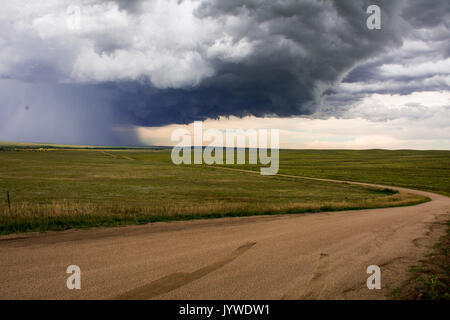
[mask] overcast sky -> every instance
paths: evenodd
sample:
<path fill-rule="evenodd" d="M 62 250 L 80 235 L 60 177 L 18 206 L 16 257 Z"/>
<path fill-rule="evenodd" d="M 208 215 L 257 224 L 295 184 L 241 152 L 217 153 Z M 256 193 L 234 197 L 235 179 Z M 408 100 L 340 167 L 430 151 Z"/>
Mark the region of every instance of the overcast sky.
<path fill-rule="evenodd" d="M 169 145 L 171 130 L 188 126 L 195 120 L 205 121 L 205 126 L 213 128 L 280 128 L 280 145 L 285 148 L 385 148 L 450 149 L 450 0 L 362 0 L 342 1 L 320 0 L 165 0 L 161 1 L 129 0 L 102 1 L 98 0 L 49 0 L 43 1 L 15 0 L 1 2 L 0 18 L 0 140 L 13 141 L 82 144 L 127 145 L 146 144 Z M 373 4 L 381 7 L 381 30 L 368 30 L 366 23 L 368 6 Z"/>

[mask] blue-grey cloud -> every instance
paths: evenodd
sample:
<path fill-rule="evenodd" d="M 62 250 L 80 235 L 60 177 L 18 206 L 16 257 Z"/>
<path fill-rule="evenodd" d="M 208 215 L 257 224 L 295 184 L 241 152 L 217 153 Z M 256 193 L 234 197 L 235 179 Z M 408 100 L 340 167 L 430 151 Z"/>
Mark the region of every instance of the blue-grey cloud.
<path fill-rule="evenodd" d="M 297 0 L 278 0 L 126 1 L 119 0 L 109 1 L 78 0 L 44 4 L 34 3 L 19 11 L 20 1 L 6 4 L 0 16 L 0 40 L 6 48 L 0 55 L 0 76 L 9 89 L 1 91 L 3 100 L 0 111 L 4 124 L 0 137 L 27 139 L 34 134 L 36 139 L 63 140 L 70 136 L 78 143 L 136 143 L 135 137 L 125 129 L 138 125 L 151 126 L 175 123 L 184 123 L 222 116 L 308 116 L 339 115 L 369 93 L 409 93 L 422 90 L 442 90 L 448 88 L 447 73 L 423 72 L 427 61 L 444 61 L 449 55 L 449 46 L 444 33 L 448 31 L 448 1 L 443 0 L 429 6 L 425 0 L 406 1 L 370 0 L 341 1 Z M 382 8 L 382 30 L 369 30 L 366 26 L 366 8 L 374 3 Z M 81 8 L 80 30 L 67 30 L 67 7 L 74 4 Z M 389 70 L 397 70 L 408 63 L 423 64 L 423 68 L 412 74 L 396 74 Z M 30 110 L 38 110 L 41 125 L 33 124 Z M 25 87 L 29 89 L 20 102 L 12 98 Z M 426 48 L 404 48 L 411 41 L 421 42 Z M 27 127 L 29 131 L 21 131 L 20 126 Z"/>

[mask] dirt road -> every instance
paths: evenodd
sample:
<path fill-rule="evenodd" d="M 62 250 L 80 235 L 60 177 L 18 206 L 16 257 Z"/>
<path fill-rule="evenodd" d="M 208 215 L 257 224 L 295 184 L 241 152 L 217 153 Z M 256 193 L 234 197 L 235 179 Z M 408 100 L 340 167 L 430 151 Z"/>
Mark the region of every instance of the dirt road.
<path fill-rule="evenodd" d="M 443 222 L 450 216 L 450 198 L 432 193 L 392 187 L 389 188 L 425 195 L 431 198 L 431 202 L 409 207 L 294 215 L 264 216 L 150 224 L 142 226 L 18 235 L 0 237 L 0 299 L 116 299 L 361 299 L 384 299 L 392 289 L 408 278 L 408 268 L 429 252 L 428 246 L 436 241 L 444 228 Z M 66 268 L 70 265 L 78 265 L 81 269 L 81 290 L 68 290 L 66 286 L 67 275 Z M 381 269 L 381 290 L 368 290 L 366 268 L 370 265 L 378 265 Z"/>

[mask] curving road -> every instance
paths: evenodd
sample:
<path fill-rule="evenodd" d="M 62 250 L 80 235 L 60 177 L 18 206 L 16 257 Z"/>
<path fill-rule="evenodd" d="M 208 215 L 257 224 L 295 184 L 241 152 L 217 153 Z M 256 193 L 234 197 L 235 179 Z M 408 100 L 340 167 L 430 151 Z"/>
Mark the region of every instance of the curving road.
<path fill-rule="evenodd" d="M 428 196 L 433 201 L 414 206 L 393 208 L 294 215 L 262 216 L 149 224 L 138 226 L 4 236 L 0 237 L 0 299 L 386 299 L 389 292 L 408 278 L 408 268 L 422 258 L 444 230 L 444 221 L 449 218 L 450 198 L 433 193 L 389 186 L 389 188 Z M 66 267 L 77 264 L 81 269 L 81 290 L 68 290 L 66 286 Z M 381 290 L 368 290 L 366 268 L 370 265 L 378 265 L 381 269 Z M 363 183 L 347 182 L 380 187 L 384 186 Z M 307 179 L 341 182 L 327 179 Z"/>

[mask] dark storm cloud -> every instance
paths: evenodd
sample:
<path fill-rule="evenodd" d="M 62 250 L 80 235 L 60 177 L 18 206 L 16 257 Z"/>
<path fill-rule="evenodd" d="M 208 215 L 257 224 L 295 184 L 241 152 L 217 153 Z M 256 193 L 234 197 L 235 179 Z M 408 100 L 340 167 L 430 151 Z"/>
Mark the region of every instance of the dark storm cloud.
<path fill-rule="evenodd" d="M 23 10 L 17 10 L 15 3 L 7 3 L 0 17 L 0 42 L 8 44 L 0 55 L 0 78 L 10 79 L 20 92 L 24 82 L 33 87 L 27 101 L 3 102 L 0 112 L 3 119 L 16 119 L 17 127 L 35 126 L 34 133 L 41 132 L 46 137 L 57 132 L 75 132 L 79 142 L 91 135 L 97 137 L 95 143 L 122 141 L 111 128 L 184 123 L 222 116 L 304 116 L 338 115 L 369 93 L 408 93 L 423 89 L 438 90 L 448 87 L 444 72 L 425 72 L 421 69 L 411 74 L 396 74 L 389 65 L 407 66 L 442 60 L 449 56 L 448 27 L 449 4 L 447 0 L 429 2 L 424 0 L 405 1 L 373 0 L 334 1 L 318 0 L 239 0 L 171 1 L 119 0 L 109 1 L 75 0 L 61 2 L 53 8 L 32 2 Z M 66 6 L 80 4 L 83 24 L 79 31 L 67 31 L 65 24 Z M 382 12 L 382 30 L 369 30 L 366 25 L 367 7 L 373 4 L 380 5 Z M 24 114 L 24 103 L 30 106 L 29 111 L 36 110 L 33 100 L 40 96 L 40 84 L 50 93 L 40 98 L 40 112 L 48 117 L 41 120 L 42 125 L 31 125 L 30 113 Z M 403 49 L 402 44 L 412 39 L 421 42 L 426 48 Z M 9 131 L 0 131 L 2 137 L 19 130 L 8 124 Z M 58 119 L 71 119 L 73 126 L 65 128 Z M 9 97 L 14 93 L 13 87 L 2 92 L 2 98 Z M 188 3 L 199 3 L 197 7 L 184 4 Z M 124 136 L 134 143 L 135 137 Z"/>
<path fill-rule="evenodd" d="M 259 116 L 272 115 L 283 116 L 308 115 L 315 112 L 324 89 L 332 86 L 340 80 L 342 76 L 359 62 L 386 50 L 401 45 L 401 26 L 398 21 L 399 3 L 391 1 L 381 1 L 377 3 L 383 8 L 384 18 L 383 30 L 377 31 L 369 30 L 366 26 L 366 8 L 374 1 L 300 1 L 257 1 L 208 1 L 202 4 L 195 13 L 202 19 L 225 19 L 231 17 L 242 19 L 242 25 L 228 31 L 234 42 L 244 39 L 255 44 L 252 53 L 237 63 L 224 61 L 220 57 L 210 61 L 215 71 L 215 75 L 205 79 L 196 87 L 192 88 L 153 90 L 138 84 L 135 93 L 124 93 L 119 103 L 128 107 L 138 125 L 158 125 L 172 123 L 187 123 L 197 120 L 231 115 L 240 116 L 250 115 Z"/>
<path fill-rule="evenodd" d="M 348 108 L 369 94 L 393 94 L 408 95 L 416 92 L 449 90 L 450 70 L 450 64 L 448 60 L 450 56 L 450 43 L 448 39 L 450 24 L 450 1 L 438 1 L 414 0 L 404 2 L 401 16 L 406 26 L 403 33 L 404 46 L 379 56 L 375 56 L 369 61 L 358 66 L 349 73 L 335 90 L 326 94 L 326 102 L 322 109 L 327 111 L 329 115 L 345 113 Z"/>
<path fill-rule="evenodd" d="M 448 29 L 450 26 L 450 2 L 448 1 L 409 0 L 408 1 L 407 6 L 403 12 L 402 17 L 407 21 L 414 27 L 419 28 L 425 27 L 426 28 L 435 27 L 443 23 L 444 23 Z"/>

